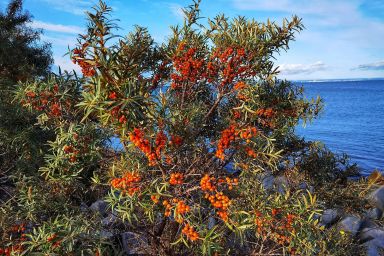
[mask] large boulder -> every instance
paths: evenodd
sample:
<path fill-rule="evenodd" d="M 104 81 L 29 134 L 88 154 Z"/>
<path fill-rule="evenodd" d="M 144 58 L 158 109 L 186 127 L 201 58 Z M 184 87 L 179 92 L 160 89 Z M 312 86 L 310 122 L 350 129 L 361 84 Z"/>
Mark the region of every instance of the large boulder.
<path fill-rule="evenodd" d="M 380 239 L 384 240 L 384 228 L 376 225 L 367 226 L 365 224 L 363 228 L 361 228 L 359 235 L 359 239 L 364 242 L 367 241 L 375 239 Z"/>
<path fill-rule="evenodd" d="M 384 239 L 381 239 L 377 238 L 372 240 L 371 240 L 363 244 L 366 248 L 367 256 L 380 256 L 384 255 Z"/>
<path fill-rule="evenodd" d="M 376 207 L 382 211 L 384 211 L 384 186 L 381 186 L 381 187 L 377 189 L 371 194 L 370 193 L 369 199 L 373 204 Z"/>
<path fill-rule="evenodd" d="M 382 215 L 383 215 L 383 211 L 378 208 L 370 208 L 372 209 L 368 209 L 365 213 L 364 216 L 370 219 L 377 220 L 381 219 Z"/>
<path fill-rule="evenodd" d="M 257 179 L 259 180 L 263 187 L 268 193 L 277 192 L 281 194 L 285 194 L 287 190 L 288 188 L 289 190 L 289 182 L 287 178 L 283 175 L 279 176 L 274 176 L 272 172 L 270 171 L 266 171 L 257 175 Z"/>
<path fill-rule="evenodd" d="M 355 216 L 347 216 L 339 222 L 337 227 L 339 231 L 344 231 L 352 235 L 352 236 L 356 236 L 361 226 L 362 222 L 362 221 L 359 217 Z"/>

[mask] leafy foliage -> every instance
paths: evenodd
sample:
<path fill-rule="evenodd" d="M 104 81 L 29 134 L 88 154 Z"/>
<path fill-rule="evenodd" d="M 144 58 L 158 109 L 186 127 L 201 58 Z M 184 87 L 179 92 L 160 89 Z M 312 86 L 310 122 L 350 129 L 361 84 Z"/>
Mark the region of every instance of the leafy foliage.
<path fill-rule="evenodd" d="M 8 5 L 7 9 L 0 13 L 0 126 L 0 190 L 4 193 L 8 192 L 1 185 L 12 185 L 8 177 L 18 171 L 29 172 L 38 168 L 41 164 L 44 147 L 44 143 L 53 135 L 48 132 L 43 132 L 39 127 L 34 126 L 36 116 L 24 110 L 18 105 L 11 102 L 14 95 L 13 90 L 18 81 L 25 81 L 39 77 L 43 77 L 48 74 L 52 61 L 50 48 L 49 44 L 39 44 L 41 31 L 30 28 L 28 24 L 31 20 L 31 15 L 27 12 L 22 12 L 22 0 L 13 0 Z"/>
<path fill-rule="evenodd" d="M 36 115 L 41 128 L 55 133 L 56 138 L 49 142 L 50 149 L 38 171 L 43 177 L 19 177 L 17 185 L 20 194 L 3 208 L 7 212 L 17 212 L 18 221 L 27 223 L 31 227 L 10 237 L 6 227 L 2 235 L 5 241 L 0 245 L 22 253 L 69 254 L 111 254 L 123 249 L 114 234 L 132 232 L 146 238 L 141 251 L 148 254 L 175 255 L 247 255 L 268 253 L 310 255 L 321 254 L 346 247 L 352 242 L 338 233 L 332 234 L 333 240 L 323 239 L 329 235 L 318 226 L 316 218 L 321 206 L 314 195 L 305 190 L 286 186 L 281 193 L 265 190 L 261 177 L 267 173 L 280 174 L 298 183 L 303 176 L 312 183 L 319 177 L 312 175 L 310 166 L 319 167 L 322 174 L 331 173 L 338 161 L 334 156 L 318 149 L 309 150 L 311 144 L 298 140 L 293 131 L 300 121 L 309 121 L 316 117 L 322 106 L 320 99 L 308 101 L 303 96 L 303 88 L 277 78 L 278 72 L 273 62 L 273 56 L 287 50 L 296 33 L 304 29 L 301 20 L 295 16 L 279 25 L 273 22 L 261 23 L 241 17 L 230 19 L 220 15 L 202 25 L 198 1 L 185 9 L 184 25 L 171 27 L 173 34 L 163 44 L 156 44 L 146 29 L 138 26 L 125 37 L 114 36 L 116 25 L 109 18 L 111 9 L 101 1 L 92 14 L 88 13 L 88 33 L 79 37 L 77 47 L 70 51 L 70 56 L 82 69 L 82 78 L 72 74 L 51 75 L 45 80 L 27 81 L 17 88 L 16 101 Z M 83 209 L 87 205 L 103 196 L 117 222 L 97 227 L 100 216 Z M 110 138 L 114 138 L 123 149 L 110 147 Z M 0 221 L 9 227 L 9 219 L 5 215 Z"/>

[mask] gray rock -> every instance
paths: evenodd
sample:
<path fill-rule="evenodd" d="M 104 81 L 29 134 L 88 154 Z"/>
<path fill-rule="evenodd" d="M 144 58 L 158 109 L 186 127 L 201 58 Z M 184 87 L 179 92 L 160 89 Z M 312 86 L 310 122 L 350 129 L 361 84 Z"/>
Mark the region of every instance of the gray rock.
<path fill-rule="evenodd" d="M 338 230 L 340 231 L 344 231 L 351 234 L 352 236 L 356 236 L 361 226 L 362 222 L 362 221 L 359 217 L 355 216 L 348 216 L 339 222 L 338 226 Z"/>
<path fill-rule="evenodd" d="M 98 212 L 100 215 L 105 216 L 107 212 L 108 207 L 108 203 L 103 200 L 97 200 L 97 201 L 93 203 L 90 207 L 91 210 L 95 212 Z"/>
<path fill-rule="evenodd" d="M 287 190 L 289 187 L 289 183 L 286 177 L 284 176 L 279 176 L 275 178 L 274 177 L 273 183 L 277 192 L 281 194 L 285 194 Z"/>
<path fill-rule="evenodd" d="M 375 228 L 379 227 L 377 223 L 368 218 L 365 218 L 362 223 L 360 229 L 369 228 Z"/>
<path fill-rule="evenodd" d="M 340 210 L 336 209 L 326 209 L 323 213 L 321 217 L 320 225 L 328 227 L 335 223 L 340 217 Z"/>
<path fill-rule="evenodd" d="M 84 213 L 84 212 L 88 212 L 89 210 L 89 208 L 83 201 L 80 206 L 80 211 Z"/>
<path fill-rule="evenodd" d="M 314 188 L 313 186 L 309 186 L 306 182 L 303 182 L 299 184 L 298 188 L 302 190 L 308 190 L 311 194 L 314 193 Z"/>
<path fill-rule="evenodd" d="M 380 239 L 384 240 L 384 230 L 382 227 L 374 226 L 370 226 L 365 227 L 360 230 L 359 239 L 364 242 L 367 241 L 375 239 Z"/>
<path fill-rule="evenodd" d="M 267 172 L 260 175 L 260 180 L 262 184 L 264 189 L 267 190 L 273 190 L 274 184 L 274 177 L 271 173 Z"/>
<path fill-rule="evenodd" d="M 101 230 L 100 235 L 101 238 L 104 239 L 111 239 L 113 237 L 113 233 L 110 232 L 105 230 Z"/>
<path fill-rule="evenodd" d="M 380 256 L 384 255 L 384 239 L 381 239 L 377 238 L 372 240 L 371 240 L 363 244 L 366 248 L 367 256 Z"/>
<path fill-rule="evenodd" d="M 148 243 L 148 240 L 143 236 L 136 233 L 130 232 L 121 233 L 123 252 L 129 255 L 134 254 L 145 254 L 145 248 L 149 247 Z"/>
<path fill-rule="evenodd" d="M 370 219 L 377 220 L 378 220 L 382 217 L 383 213 L 379 208 L 370 208 L 372 209 L 368 209 L 365 213 L 364 216 Z"/>
<path fill-rule="evenodd" d="M 372 202 L 374 206 L 378 208 L 382 211 L 384 211 L 384 186 L 381 186 L 381 187 L 374 191 L 369 197 L 370 201 Z"/>
<path fill-rule="evenodd" d="M 214 217 L 213 218 L 212 216 L 208 218 L 208 222 L 207 226 L 210 231 L 216 224 L 216 221 Z"/>
<path fill-rule="evenodd" d="M 109 213 L 108 216 L 102 219 L 102 225 L 105 226 L 109 226 L 114 224 L 118 222 L 119 220 L 119 219 L 116 213 L 112 212 L 113 213 Z"/>

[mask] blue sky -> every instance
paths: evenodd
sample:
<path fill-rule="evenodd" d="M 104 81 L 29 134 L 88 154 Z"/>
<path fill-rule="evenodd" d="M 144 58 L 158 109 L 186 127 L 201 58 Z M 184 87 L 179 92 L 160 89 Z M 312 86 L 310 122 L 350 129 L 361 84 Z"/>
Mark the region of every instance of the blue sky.
<path fill-rule="evenodd" d="M 281 72 L 279 77 L 294 80 L 303 79 L 371 78 L 384 77 L 384 0 L 235 0 L 202 0 L 201 8 L 203 17 L 213 17 L 219 13 L 223 13 L 230 17 L 241 15 L 261 21 L 265 21 L 269 18 L 280 23 L 284 16 L 288 18 L 295 14 L 302 18 L 306 29 L 297 35 L 288 52 L 283 52 L 276 58 L 276 66 L 280 67 Z M 67 52 L 68 46 L 73 47 L 76 42 L 77 34 L 83 32 L 86 23 L 84 11 L 89 10 L 98 1 L 92 0 L 25 0 L 25 7 L 34 17 L 33 27 L 44 29 L 43 40 L 47 41 L 52 43 L 55 63 L 65 69 L 79 69 L 72 64 L 67 56 L 62 56 Z M 161 42 L 170 34 L 169 26 L 182 22 L 182 7 L 189 5 L 192 1 L 152 0 L 106 0 L 107 4 L 114 8 L 113 17 L 119 19 L 120 34 L 125 34 L 131 30 L 133 25 L 137 24 L 147 27 L 157 42 Z M 7 0 L 0 0 L 0 9 L 4 10 Z"/>

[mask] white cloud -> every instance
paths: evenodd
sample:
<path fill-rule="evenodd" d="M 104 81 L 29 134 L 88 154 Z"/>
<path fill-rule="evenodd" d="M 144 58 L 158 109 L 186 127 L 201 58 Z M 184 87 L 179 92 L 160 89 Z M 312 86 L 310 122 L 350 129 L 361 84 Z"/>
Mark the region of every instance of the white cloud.
<path fill-rule="evenodd" d="M 74 34 L 78 34 L 82 33 L 84 29 L 78 26 L 76 26 L 57 24 L 49 23 L 41 21 L 32 21 L 30 25 L 32 28 L 36 28 L 43 29 L 49 31 L 64 33 Z"/>
<path fill-rule="evenodd" d="M 370 63 L 366 64 L 362 64 L 357 67 L 357 69 L 364 70 L 384 70 L 384 61 L 380 61 L 378 62 Z"/>
<path fill-rule="evenodd" d="M 369 68 L 359 64 L 365 63 L 372 64 L 375 60 L 384 58 L 384 49 L 382 41 L 384 37 L 384 19 L 379 19 L 362 7 L 363 4 L 372 5 L 370 10 L 379 8 L 374 3 L 383 4 L 383 0 L 309 0 L 230 0 L 235 8 L 242 10 L 252 11 L 256 14 L 268 15 L 273 20 L 289 17 L 295 13 L 302 18 L 306 29 L 296 36 L 297 41 L 292 43 L 289 52 L 278 57 L 278 63 L 312 63 L 320 57 L 324 63 L 332 63 L 332 69 L 327 68 L 327 72 L 311 72 L 316 69 L 316 65 L 292 64 L 285 64 L 281 66 L 282 73 L 298 79 L 304 78 L 314 78 L 364 77 L 374 75 L 374 71 L 382 68 L 373 66 Z"/>
<path fill-rule="evenodd" d="M 40 0 L 47 3 L 53 7 L 54 8 L 58 10 L 70 13 L 77 15 L 84 15 L 85 11 L 90 10 L 91 7 L 97 3 L 97 1 L 91 0 Z"/>
<path fill-rule="evenodd" d="M 304 74 L 310 74 L 319 71 L 325 70 L 327 67 L 323 62 L 319 61 L 311 64 L 280 64 L 278 70 L 279 70 L 281 74 L 289 75 Z"/>

